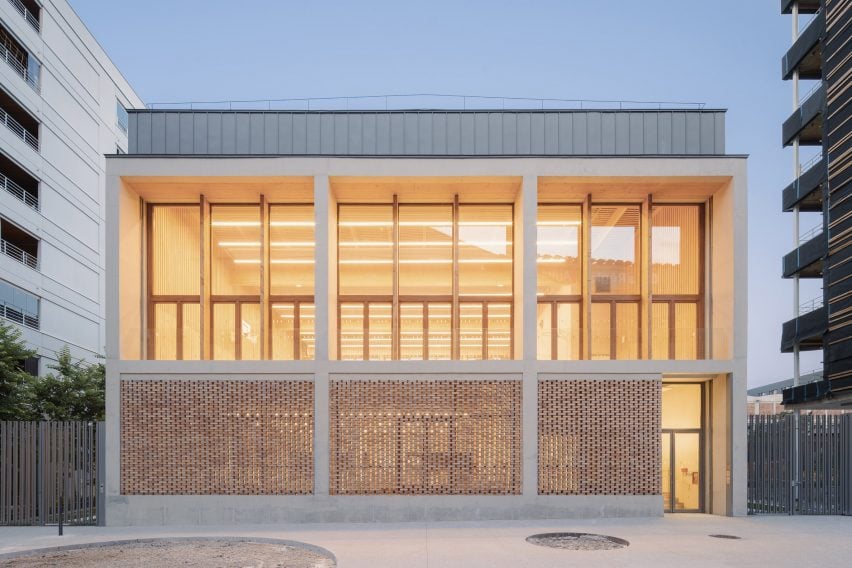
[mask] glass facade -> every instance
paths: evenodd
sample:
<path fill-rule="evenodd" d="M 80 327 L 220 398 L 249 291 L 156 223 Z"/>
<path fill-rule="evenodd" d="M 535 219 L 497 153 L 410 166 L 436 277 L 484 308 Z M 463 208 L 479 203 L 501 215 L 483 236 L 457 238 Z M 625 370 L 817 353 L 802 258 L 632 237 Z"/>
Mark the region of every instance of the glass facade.
<path fill-rule="evenodd" d="M 509 205 L 407 204 L 394 203 L 389 205 L 341 204 L 338 208 L 338 256 L 339 358 L 345 360 L 373 360 L 512 359 L 513 231 L 513 207 Z"/>
<path fill-rule="evenodd" d="M 166 205 L 149 205 L 148 214 L 148 350 L 149 358 L 190 360 L 195 359 L 240 360 L 278 359 L 313 359 L 314 222 L 312 206 L 298 205 Z"/>
<path fill-rule="evenodd" d="M 336 305 L 330 309 L 337 345 L 331 356 L 341 360 L 506 360 L 515 357 L 516 228 L 512 204 L 392 203 L 337 204 L 336 228 Z M 152 204 L 147 207 L 148 292 L 147 331 L 149 359 L 311 360 L 316 352 L 314 287 L 316 250 L 313 206 L 307 204 Z M 703 359 L 704 355 L 704 206 L 691 204 L 591 204 L 538 204 L 536 260 L 537 272 L 537 359 L 545 360 Z"/>
<path fill-rule="evenodd" d="M 537 213 L 537 353 L 539 359 L 571 360 L 578 359 L 606 360 L 613 359 L 703 359 L 703 207 L 699 205 L 656 205 L 643 217 L 643 205 L 584 205 L 540 204 Z M 590 217 L 584 220 L 584 209 Z M 642 284 L 647 275 L 648 284 Z"/>

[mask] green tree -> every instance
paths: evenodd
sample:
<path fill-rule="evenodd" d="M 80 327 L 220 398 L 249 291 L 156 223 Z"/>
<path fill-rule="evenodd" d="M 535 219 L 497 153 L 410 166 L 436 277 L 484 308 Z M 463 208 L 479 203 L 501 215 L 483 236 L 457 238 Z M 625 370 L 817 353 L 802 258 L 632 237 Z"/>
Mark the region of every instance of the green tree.
<path fill-rule="evenodd" d="M 36 378 L 23 370 L 23 362 L 28 358 L 36 355 L 35 351 L 28 348 L 21 339 L 21 332 L 17 327 L 0 321 L 0 420 L 29 420 L 36 419 L 36 414 L 32 406 L 32 386 Z"/>
<path fill-rule="evenodd" d="M 82 360 L 74 361 L 67 346 L 58 353 L 58 362 L 48 367 L 54 371 L 34 381 L 32 390 L 33 407 L 37 415 L 46 420 L 67 421 L 72 420 L 95 421 L 104 419 L 105 411 L 105 368 L 103 363 L 89 363 Z"/>

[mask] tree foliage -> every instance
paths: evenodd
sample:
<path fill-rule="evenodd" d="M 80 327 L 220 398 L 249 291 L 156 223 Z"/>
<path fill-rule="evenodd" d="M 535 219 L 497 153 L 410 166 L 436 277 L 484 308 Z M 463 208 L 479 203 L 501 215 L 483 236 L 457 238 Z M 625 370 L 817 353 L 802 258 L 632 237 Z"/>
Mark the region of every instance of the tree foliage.
<path fill-rule="evenodd" d="M 53 372 L 37 379 L 33 384 L 33 407 L 36 414 L 46 420 L 68 421 L 72 420 L 93 421 L 103 420 L 105 412 L 105 369 L 103 363 L 91 364 L 81 360 L 74 361 L 67 346 L 58 353 L 58 362 L 48 366 Z"/>
<path fill-rule="evenodd" d="M 105 369 L 103 363 L 91 363 L 81 360 L 74 361 L 67 346 L 57 353 L 57 363 L 48 366 L 51 372 L 42 377 L 33 376 L 24 370 L 23 363 L 26 359 L 36 356 L 36 352 L 25 345 L 21 337 L 21 331 L 15 326 L 0 321 L 0 420 L 77 420 L 88 421 L 103 420 L 105 412 Z"/>
<path fill-rule="evenodd" d="M 23 367 L 23 361 L 36 355 L 34 351 L 25 346 L 21 338 L 21 331 L 16 327 L 0 321 L 0 420 L 29 420 L 35 417 L 31 404 L 31 388 L 34 377 L 25 371 Z"/>

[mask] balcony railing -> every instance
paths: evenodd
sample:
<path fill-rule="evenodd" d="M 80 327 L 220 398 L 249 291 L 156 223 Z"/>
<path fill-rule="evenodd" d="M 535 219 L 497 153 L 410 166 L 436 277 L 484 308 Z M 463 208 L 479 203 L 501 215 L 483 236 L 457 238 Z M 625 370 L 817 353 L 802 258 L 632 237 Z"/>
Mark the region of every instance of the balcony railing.
<path fill-rule="evenodd" d="M 0 303 L 0 316 L 6 319 L 25 326 L 38 330 L 40 325 L 39 316 L 30 314 L 12 306 Z"/>
<path fill-rule="evenodd" d="M 799 177 L 806 172 L 823 158 L 822 153 L 818 153 L 803 163 L 799 164 L 798 173 L 795 177 L 794 175 L 794 180 Z"/>
<path fill-rule="evenodd" d="M 38 197 L 27 191 L 18 184 L 1 173 L 0 174 L 0 185 L 8 192 L 28 206 L 37 211 L 39 210 L 39 201 Z"/>
<path fill-rule="evenodd" d="M 798 105 L 800 107 L 812 96 L 817 92 L 822 85 L 822 81 L 815 81 L 813 86 L 807 91 L 802 96 L 800 93 Z"/>
<path fill-rule="evenodd" d="M 33 28 L 36 32 L 40 32 L 40 23 L 38 17 L 28 10 L 24 4 L 19 0 L 9 0 L 13 7 L 17 8 L 16 9 Z"/>
<path fill-rule="evenodd" d="M 823 306 L 823 299 L 822 295 L 811 299 L 799 305 L 797 316 L 800 316 L 815 311 Z"/>
<path fill-rule="evenodd" d="M 808 241 L 823 231 L 823 225 L 824 224 L 820 223 L 813 227 L 804 233 L 799 236 L 799 244 L 804 243 Z"/>
<path fill-rule="evenodd" d="M 25 251 L 11 242 L 4 240 L 0 240 L 0 253 L 4 254 L 9 257 L 35 270 L 39 270 L 40 265 L 37 257 Z"/>
<path fill-rule="evenodd" d="M 25 82 L 31 86 L 36 92 L 40 91 L 39 77 L 31 75 L 28 69 L 23 65 L 5 45 L 0 45 L 0 57 L 4 58 L 7 64 L 18 74 L 23 78 Z"/>
<path fill-rule="evenodd" d="M 16 135 L 23 140 L 35 150 L 39 151 L 39 139 L 27 130 L 14 118 L 0 107 L 0 121 Z"/>

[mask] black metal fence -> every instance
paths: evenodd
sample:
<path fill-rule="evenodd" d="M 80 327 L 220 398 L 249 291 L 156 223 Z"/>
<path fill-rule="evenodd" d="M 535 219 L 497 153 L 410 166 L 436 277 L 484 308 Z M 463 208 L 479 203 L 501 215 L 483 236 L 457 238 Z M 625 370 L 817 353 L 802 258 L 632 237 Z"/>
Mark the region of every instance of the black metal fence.
<path fill-rule="evenodd" d="M 99 455 L 99 436 L 103 429 L 102 423 L 84 422 L 12 422 L 0 421 L 0 525 L 40 525 L 57 523 L 91 525 L 98 523 Z"/>
<path fill-rule="evenodd" d="M 767 416 L 749 416 L 748 422 L 748 514 L 798 514 L 825 515 L 852 514 L 852 415 L 803 415 L 798 418 L 798 427 L 793 413 Z"/>

